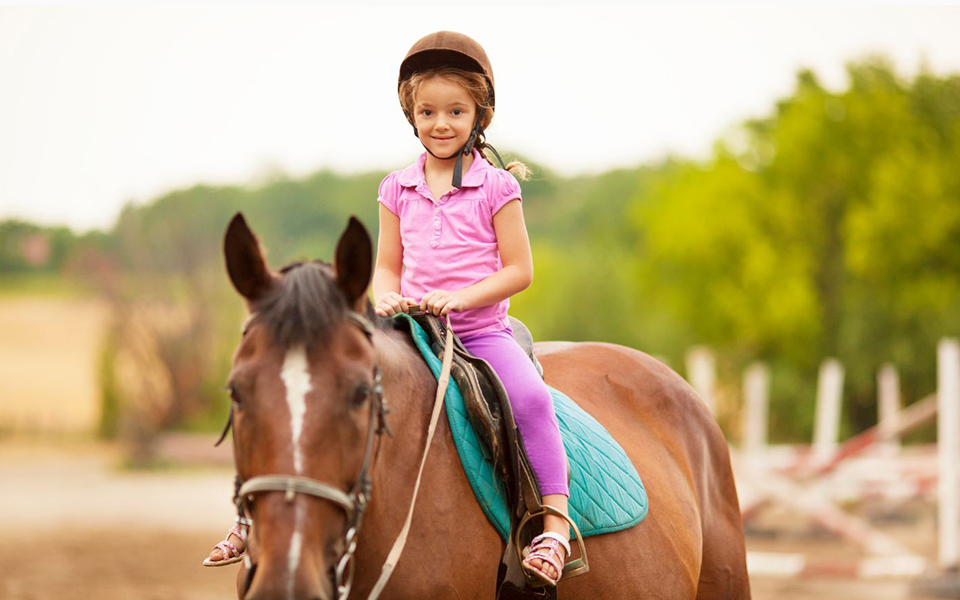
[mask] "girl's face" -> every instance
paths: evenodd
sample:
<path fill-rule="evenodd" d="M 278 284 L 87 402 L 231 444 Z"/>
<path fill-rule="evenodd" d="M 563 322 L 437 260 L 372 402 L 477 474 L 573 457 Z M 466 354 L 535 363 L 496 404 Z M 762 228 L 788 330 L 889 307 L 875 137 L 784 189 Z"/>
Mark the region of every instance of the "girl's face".
<path fill-rule="evenodd" d="M 414 118 L 419 138 L 426 148 L 439 157 L 447 157 L 453 155 L 465 145 L 468 140 L 476 118 L 476 104 L 466 89 L 457 83 L 441 77 L 434 77 L 422 83 L 414 104 Z"/>

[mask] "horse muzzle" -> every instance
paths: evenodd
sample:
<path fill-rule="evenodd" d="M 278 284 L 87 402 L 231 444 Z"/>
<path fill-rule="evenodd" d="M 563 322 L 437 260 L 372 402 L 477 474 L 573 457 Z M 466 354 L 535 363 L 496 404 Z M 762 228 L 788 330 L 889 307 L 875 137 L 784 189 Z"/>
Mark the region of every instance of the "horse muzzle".
<path fill-rule="evenodd" d="M 245 595 L 241 596 L 241 600 L 334 600 L 332 580 L 316 576 L 316 570 L 312 573 L 301 573 L 291 577 L 286 573 L 273 572 L 258 565 L 249 589 Z M 283 570 L 282 564 L 279 570 Z"/>
<path fill-rule="evenodd" d="M 244 562 L 246 578 L 242 572 L 238 585 L 240 600 L 336 600 L 334 580 L 330 575 L 335 557 L 332 553 L 338 544 L 336 535 L 324 535 L 319 522 L 342 522 L 335 507 L 319 503 L 308 497 L 300 496 L 289 502 L 279 494 L 266 494 L 259 500 L 250 545 L 249 563 Z"/>

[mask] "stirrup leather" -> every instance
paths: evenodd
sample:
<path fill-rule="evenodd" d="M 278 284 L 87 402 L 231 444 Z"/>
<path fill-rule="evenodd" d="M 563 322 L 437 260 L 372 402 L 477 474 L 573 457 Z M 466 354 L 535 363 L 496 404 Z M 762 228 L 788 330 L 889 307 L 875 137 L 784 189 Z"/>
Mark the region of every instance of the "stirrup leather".
<path fill-rule="evenodd" d="M 521 534 L 526 524 L 532 519 L 550 514 L 563 518 L 570 526 L 574 535 L 570 541 L 576 540 L 580 555 L 577 559 L 567 561 L 557 582 L 584 574 L 589 571 L 589 564 L 585 545 L 578 527 L 568 515 L 549 505 L 542 505 L 540 509 L 532 513 L 528 511 L 523 517 L 514 531 L 514 544 L 519 562 L 522 563 L 524 559 L 522 553 L 524 546 L 521 541 Z M 530 587 L 542 587 L 544 584 L 538 580 L 527 576 L 527 582 Z M 570 559 L 570 552 L 566 558 Z"/>

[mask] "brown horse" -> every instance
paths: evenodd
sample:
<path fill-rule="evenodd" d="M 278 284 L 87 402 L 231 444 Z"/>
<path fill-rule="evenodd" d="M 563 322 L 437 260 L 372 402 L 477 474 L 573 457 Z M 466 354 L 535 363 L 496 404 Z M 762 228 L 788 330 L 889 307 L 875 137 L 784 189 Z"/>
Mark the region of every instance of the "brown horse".
<path fill-rule="evenodd" d="M 338 242 L 334 265 L 318 262 L 289 265 L 278 273 L 269 270 L 257 240 L 239 213 L 229 225 L 225 239 L 226 263 L 233 284 L 246 301 L 251 316 L 234 357 L 230 380 L 235 458 L 239 476 L 248 481 L 267 475 L 283 476 L 241 493 L 244 507 L 255 520 L 246 562 L 237 580 L 241 600 L 286 599 L 332 600 L 338 596 L 334 571 L 349 547 L 357 499 L 371 491 L 355 546 L 351 599 L 366 598 L 407 515 L 438 383 L 406 334 L 393 328 L 391 320 L 377 317 L 367 296 L 373 261 L 371 240 L 363 226 L 353 217 Z M 637 527 L 585 539 L 591 572 L 560 583 L 562 598 L 742 600 L 750 597 L 740 512 L 727 445 L 716 423 L 689 384 L 660 362 L 637 350 L 607 343 L 541 342 L 534 346 L 548 384 L 569 395 L 616 437 L 639 472 L 649 495 L 649 514 Z M 396 599 L 493 599 L 503 544 L 477 504 L 464 474 L 446 420 L 442 418 L 426 464 L 407 546 L 381 597 Z M 391 436 L 378 434 L 381 411 L 375 403 L 381 374 Z"/>

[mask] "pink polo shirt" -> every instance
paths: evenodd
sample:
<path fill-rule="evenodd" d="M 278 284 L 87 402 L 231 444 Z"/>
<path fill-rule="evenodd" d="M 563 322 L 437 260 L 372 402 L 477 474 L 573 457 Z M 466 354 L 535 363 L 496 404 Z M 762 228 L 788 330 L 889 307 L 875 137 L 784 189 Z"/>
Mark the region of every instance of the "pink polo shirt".
<path fill-rule="evenodd" d="M 413 165 L 390 174 L 380 183 L 378 201 L 399 217 L 403 257 L 403 270 L 401 276 L 401 295 L 419 300 L 428 292 L 437 289 L 457 291 L 484 279 L 502 268 L 492 216 L 509 201 L 521 198 L 520 185 L 509 172 L 494 167 L 474 149 L 472 166 L 463 175 L 461 188 L 451 190 L 435 200 L 426 184 L 423 170 L 426 159 L 425 151 Z M 475 334 L 507 329 L 509 298 L 493 305 L 450 313 L 452 327 L 458 335 Z"/>

